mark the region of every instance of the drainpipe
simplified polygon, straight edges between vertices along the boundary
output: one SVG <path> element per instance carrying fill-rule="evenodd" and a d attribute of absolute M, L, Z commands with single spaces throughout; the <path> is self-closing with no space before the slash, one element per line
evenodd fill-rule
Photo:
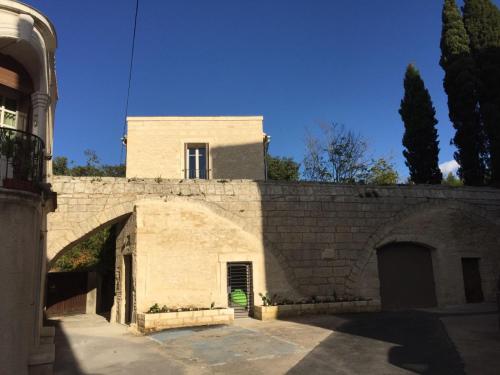
<path fill-rule="evenodd" d="M 264 157 L 265 177 L 265 181 L 269 180 L 268 179 L 268 155 L 269 145 L 271 141 L 271 136 L 264 134 L 263 144 L 264 146 Z"/>

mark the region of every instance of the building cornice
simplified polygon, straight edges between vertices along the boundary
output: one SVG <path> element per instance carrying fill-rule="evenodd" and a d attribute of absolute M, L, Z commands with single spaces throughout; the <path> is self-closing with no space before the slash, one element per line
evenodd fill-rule
<path fill-rule="evenodd" d="M 54 51 L 57 47 L 57 36 L 54 25 L 52 23 L 45 15 L 36 9 L 28 5 L 21 2 L 10 0 L 0 0 L 0 10 L 5 10 L 10 11 L 14 13 L 21 14 L 27 14 L 34 18 L 35 23 L 35 27 L 39 30 L 47 44 L 47 49 L 50 51 Z"/>

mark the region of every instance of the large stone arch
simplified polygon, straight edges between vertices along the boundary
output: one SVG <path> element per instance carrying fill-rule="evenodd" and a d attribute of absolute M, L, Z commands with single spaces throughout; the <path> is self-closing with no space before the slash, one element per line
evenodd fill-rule
<path fill-rule="evenodd" d="M 50 265 L 51 265 L 67 250 L 79 242 L 87 238 L 98 230 L 122 220 L 133 212 L 135 201 L 131 201 L 117 204 L 103 210 L 97 214 L 91 215 L 76 223 L 70 221 L 70 227 L 66 226 L 69 222 L 65 220 L 65 214 L 57 212 L 49 215 L 50 230 L 48 231 L 47 240 L 47 259 Z M 56 221 L 50 221 L 54 215 L 60 215 Z"/>
<path fill-rule="evenodd" d="M 376 251 L 387 245 L 397 243 L 411 243 L 429 248 L 433 251 L 434 267 L 435 275 L 440 275 L 444 270 L 436 265 L 436 257 L 442 252 L 449 253 L 447 241 L 435 234 L 440 232 L 437 228 L 435 233 L 428 233 L 421 228 L 413 228 L 409 230 L 401 230 L 405 223 L 424 221 L 435 223 L 437 227 L 448 219 L 446 215 L 469 220 L 478 227 L 489 228 L 491 233 L 496 233 L 494 229 L 499 227 L 499 220 L 487 211 L 475 205 L 457 201 L 437 200 L 413 206 L 402 210 L 391 219 L 380 225 L 369 238 L 364 248 L 364 252 L 359 258 L 352 270 L 348 280 L 349 288 L 359 294 L 367 294 L 373 298 L 379 298 L 379 286 Z M 495 241 L 498 246 L 499 240 L 491 234 L 490 245 Z M 443 233 L 449 239 L 452 231 L 448 230 Z M 468 255 L 475 252 L 468 251 Z M 446 297 L 441 296 L 441 301 Z M 481 253 L 478 248 L 477 254 Z M 458 233 L 458 237 L 462 234 Z"/>

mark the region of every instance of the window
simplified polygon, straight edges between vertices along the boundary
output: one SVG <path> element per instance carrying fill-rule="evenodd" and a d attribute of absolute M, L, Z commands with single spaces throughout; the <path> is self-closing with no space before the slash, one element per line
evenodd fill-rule
<path fill-rule="evenodd" d="M 16 128 L 17 126 L 18 113 L 17 102 L 16 100 L 0 95 L 0 126 L 3 126 L 12 128 Z"/>
<path fill-rule="evenodd" d="M 189 179 L 208 179 L 208 144 L 186 144 L 186 162 L 185 177 Z"/>

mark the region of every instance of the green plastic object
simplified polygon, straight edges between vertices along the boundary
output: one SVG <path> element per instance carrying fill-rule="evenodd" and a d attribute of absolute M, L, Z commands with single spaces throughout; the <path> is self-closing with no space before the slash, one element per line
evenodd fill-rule
<path fill-rule="evenodd" d="M 235 290 L 231 292 L 230 296 L 231 300 L 232 303 L 236 305 L 243 306 L 245 307 L 247 304 L 247 297 L 244 291 L 240 289 L 235 289 Z"/>

